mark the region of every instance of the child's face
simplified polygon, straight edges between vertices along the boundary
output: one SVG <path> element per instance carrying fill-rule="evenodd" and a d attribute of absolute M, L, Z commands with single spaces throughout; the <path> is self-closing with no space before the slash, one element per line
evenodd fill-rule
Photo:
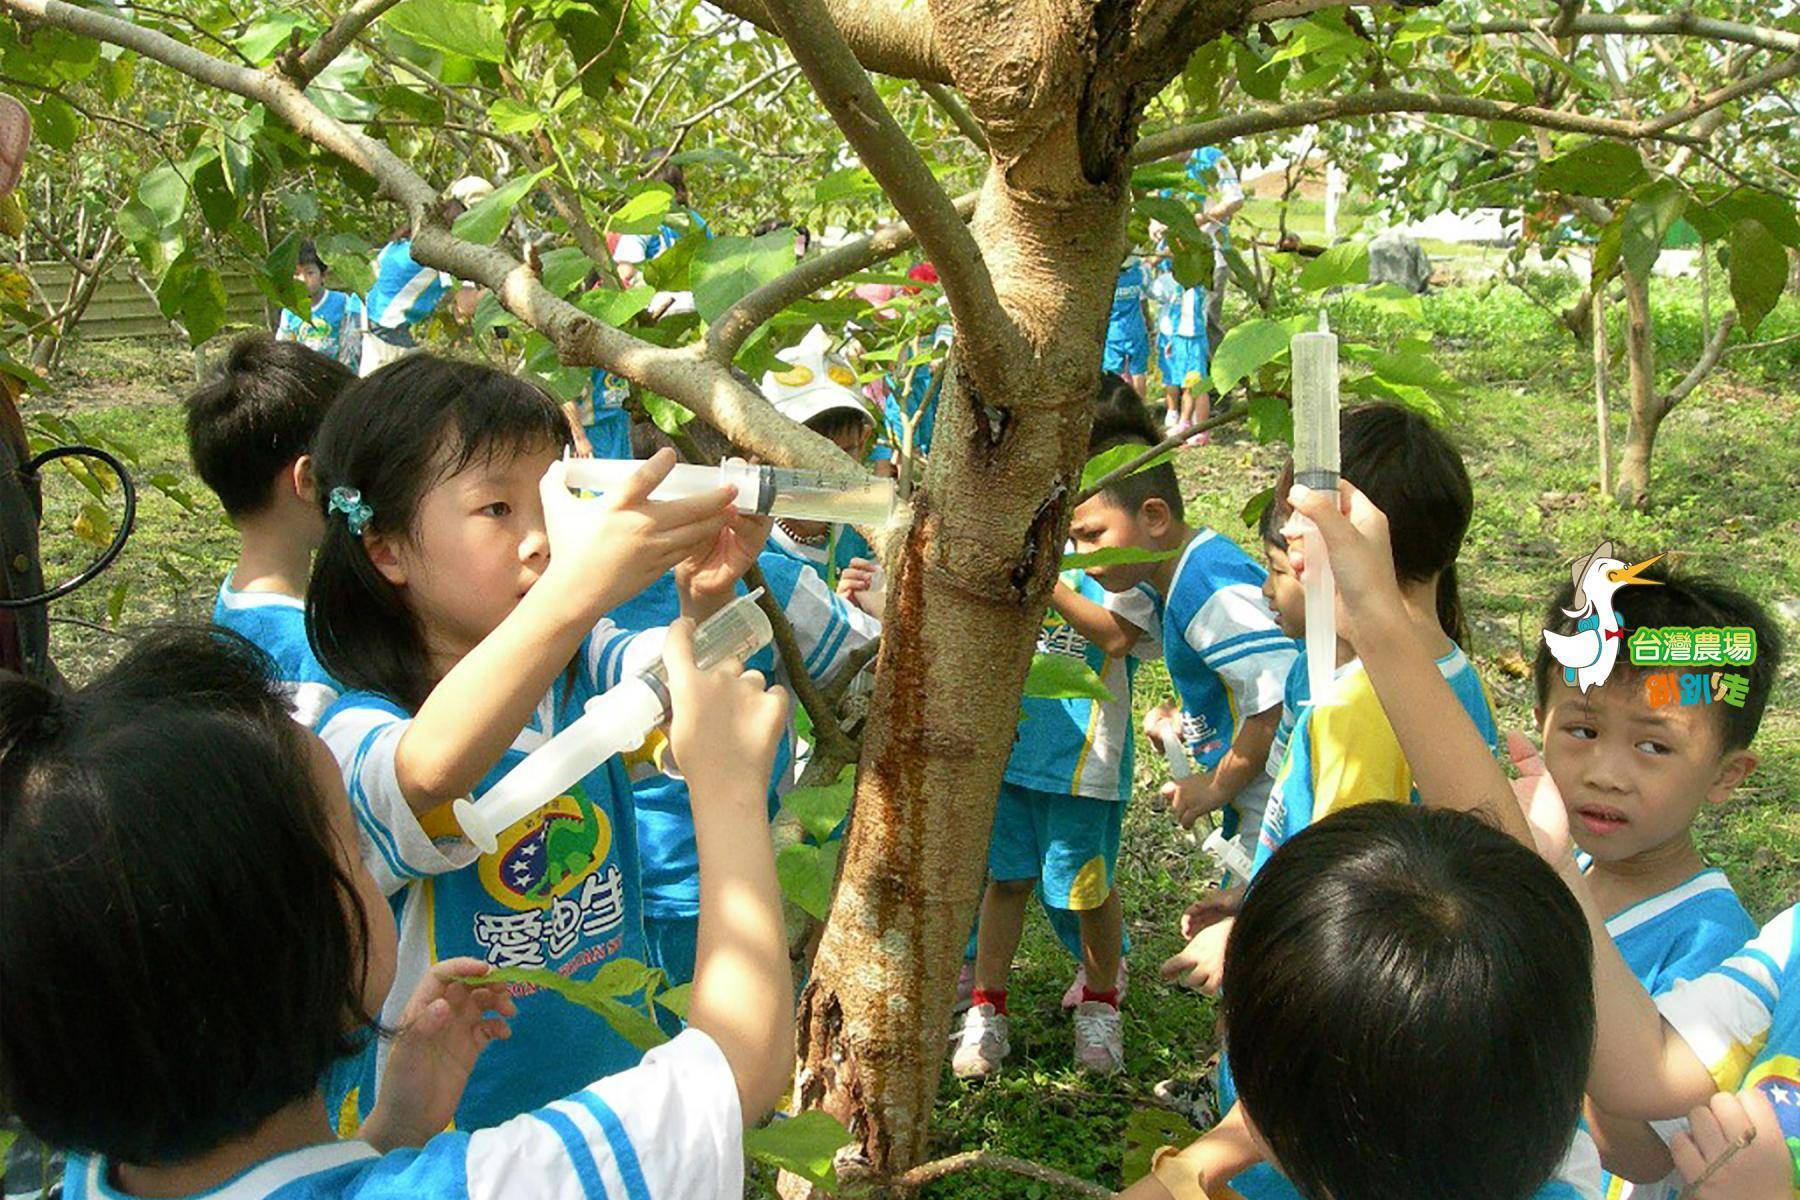
<path fill-rule="evenodd" d="M 324 291 L 322 273 L 318 267 L 310 264 L 303 264 L 296 268 L 295 277 L 306 289 L 311 300 L 316 301 L 322 298 Z"/>
<path fill-rule="evenodd" d="M 365 971 L 362 989 L 363 1011 L 372 1016 L 379 1014 L 394 981 L 397 957 L 397 934 L 393 912 L 361 856 L 346 790 L 336 759 L 316 735 L 306 734 L 315 789 L 325 806 L 335 840 L 341 869 L 354 886 L 367 922 L 367 944 L 364 948 Z"/>
<path fill-rule="evenodd" d="M 1642 675 L 1625 674 L 1584 694 L 1559 678 L 1552 682 L 1545 706 L 1539 712 L 1546 767 L 1562 795 L 1576 843 L 1599 863 L 1620 862 L 1684 838 L 1701 805 L 1723 803 L 1754 766 L 1756 758 L 1746 750 L 1723 752 L 1718 719 L 1708 706 L 1668 705 L 1650 708 Z"/>
<path fill-rule="evenodd" d="M 372 557 L 389 581 L 404 588 L 409 607 L 421 625 L 428 651 L 436 658 L 459 659 L 495 629 L 538 580 L 548 565 L 550 550 L 539 487 L 543 474 L 560 455 L 560 447 L 549 447 L 477 461 L 437 483 L 423 496 L 411 536 L 385 545 L 389 561 L 384 562 L 372 547 Z"/>
<path fill-rule="evenodd" d="M 1135 515 L 1104 494 L 1096 494 L 1079 505 L 1072 516 L 1069 536 L 1078 554 L 1107 548 L 1126 547 L 1155 550 L 1160 549 L 1159 540 L 1167 530 L 1167 509 L 1158 501 L 1149 501 Z M 1124 563 L 1086 568 L 1086 573 L 1108 591 L 1117 593 L 1127 591 L 1150 578 L 1156 563 Z"/>
<path fill-rule="evenodd" d="M 1293 569 L 1285 546 L 1270 542 L 1264 542 L 1265 561 L 1268 571 L 1262 589 L 1263 596 L 1277 617 L 1279 629 L 1290 638 L 1302 638 L 1305 633 L 1304 588 Z"/>
<path fill-rule="evenodd" d="M 867 455 L 872 431 L 870 424 L 864 423 L 859 425 L 839 428 L 828 435 L 830 440 L 858 462 L 862 462 Z"/>

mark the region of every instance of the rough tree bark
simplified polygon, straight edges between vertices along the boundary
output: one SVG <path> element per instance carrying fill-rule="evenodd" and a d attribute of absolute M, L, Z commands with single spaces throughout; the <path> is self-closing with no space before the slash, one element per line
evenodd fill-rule
<path fill-rule="evenodd" d="M 1656 436 L 1665 412 L 1655 388 L 1654 359 L 1648 280 L 1636 278 L 1629 271 L 1621 274 L 1627 315 L 1626 334 L 1627 387 L 1629 406 L 1629 421 L 1624 449 L 1619 462 L 1616 497 L 1623 506 L 1642 508 L 1648 502 L 1650 465 Z"/>

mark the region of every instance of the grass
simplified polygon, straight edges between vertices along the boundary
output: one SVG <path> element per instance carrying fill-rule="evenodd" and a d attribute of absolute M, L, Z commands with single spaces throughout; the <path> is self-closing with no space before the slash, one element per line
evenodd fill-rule
<path fill-rule="evenodd" d="M 1380 340 L 1403 332 L 1433 335 L 1445 366 L 1469 387 L 1452 424 L 1476 484 L 1477 510 L 1460 569 L 1476 661 L 1505 728 L 1528 728 L 1532 696 L 1520 669 L 1534 650 L 1537 617 L 1570 558 L 1609 536 L 1642 557 L 1667 549 L 1688 565 L 1719 573 L 1786 614 L 1781 620 L 1791 645 L 1800 637 L 1800 509 L 1791 496 L 1800 471 L 1798 344 L 1736 357 L 1670 417 L 1659 440 L 1650 509 L 1624 513 L 1596 492 L 1590 358 L 1545 312 L 1512 289 L 1468 287 L 1428 297 L 1424 329 L 1387 326 L 1349 311 L 1338 315 L 1340 332 Z M 1074 968 L 1034 908 L 1012 981 L 1013 1055 L 1001 1076 L 973 1087 L 944 1078 L 932 1148 L 942 1154 L 980 1145 L 1117 1185 L 1126 1123 L 1154 1105 L 1150 1089 L 1159 1078 L 1194 1071 L 1214 1049 L 1214 1006 L 1199 996 L 1158 982 L 1154 966 L 1180 947 L 1174 918 L 1211 875 L 1162 814 L 1140 800 L 1128 807 L 1119 876 L 1133 951 L 1126 1021 L 1127 1071 L 1115 1080 L 1095 1080 L 1071 1070 L 1071 1030 L 1057 1003 Z M 133 544 L 106 581 L 56 605 L 57 616 L 126 630 L 155 619 L 205 620 L 233 547 L 229 530 L 204 490 L 190 483 L 199 507 L 190 513 L 158 491 L 146 490 Z M 1704 816 L 1698 828 L 1706 855 L 1727 870 L 1759 921 L 1800 896 L 1800 696 L 1791 655 L 1757 742 L 1762 764 L 1733 804 Z M 185 477 L 179 394 L 191 384 L 191 361 L 184 351 L 113 344 L 79 348 L 69 359 L 76 369 L 42 405 L 92 432 L 132 443 L 144 478 L 161 471 Z M 1249 545 L 1253 540 L 1236 515 L 1246 498 L 1272 483 L 1283 453 L 1238 431 L 1182 457 L 1179 468 L 1194 517 Z M 1658 351 L 1666 386 L 1699 350 L 1698 297 L 1691 283 L 1658 283 Z M 92 550 L 66 531 L 84 492 L 62 478 L 52 482 L 46 554 L 52 576 L 71 572 Z M 1053 1196 L 1052 1187 L 1003 1176 L 965 1174 L 926 1188 L 928 1200 Z M 55 647 L 65 671 L 82 679 L 119 644 L 117 634 L 59 622 Z M 1788 299 L 1756 336 L 1765 340 L 1800 328 L 1800 306 Z M 1158 664 L 1140 675 L 1139 704 L 1162 698 L 1167 684 Z M 1145 756 L 1140 767 L 1140 795 L 1154 794 L 1160 764 Z M 118 583 L 126 585 L 123 611 L 111 620 L 107 600 Z M 1623 414 L 1615 412 L 1614 441 L 1623 438 Z"/>

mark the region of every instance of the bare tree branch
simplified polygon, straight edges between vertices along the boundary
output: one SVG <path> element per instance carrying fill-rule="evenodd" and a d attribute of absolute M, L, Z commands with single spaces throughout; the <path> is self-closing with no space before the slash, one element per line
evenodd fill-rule
<path fill-rule="evenodd" d="M 727 107 L 779 74 L 796 70 L 796 64 L 788 63 L 772 68 L 689 116 L 676 123 L 676 134 L 658 158 L 640 173 L 640 179 L 648 179 L 677 153 L 692 128 L 723 108 Z M 778 96 L 792 83 L 790 77 L 774 95 Z M 765 99 L 773 100 L 774 96 Z"/>
<path fill-rule="evenodd" d="M 1722 353 L 1727 356 L 1741 352 L 1754 351 L 1791 344 L 1800 340 L 1800 332 L 1795 332 L 1761 342 L 1749 343 L 1740 343 L 1727 347 Z"/>
<path fill-rule="evenodd" d="M 984 259 L 972 233 L 912 143 L 876 92 L 872 82 L 835 26 L 825 0 L 766 0 L 768 11 L 825 108 L 911 229 L 934 265 L 960 334 L 985 350 L 969 367 L 985 390 L 1003 391 L 998 375 L 1003 365 L 1017 364 L 1024 355 L 1021 337 L 999 302 Z"/>
<path fill-rule="evenodd" d="M 926 93 L 950 119 L 960 132 L 984 155 L 988 153 L 988 143 L 983 131 L 959 96 L 949 86 L 931 81 L 925 81 L 921 87 Z"/>
<path fill-rule="evenodd" d="M 1671 35 L 1700 37 L 1716 41 L 1733 42 L 1773 50 L 1791 52 L 1800 51 L 1800 34 L 1786 30 L 1701 17 L 1688 10 L 1665 15 L 1590 13 L 1579 14 L 1568 26 L 1567 32 L 1582 34 L 1615 34 L 1635 36 Z M 1448 32 L 1458 35 L 1508 34 L 1532 32 L 1550 32 L 1554 20 L 1501 19 L 1468 24 L 1450 24 Z"/>
<path fill-rule="evenodd" d="M 989 1170 L 1003 1172 L 1054 1185 L 1057 1190 L 1056 1194 L 1089 1197 L 1095 1200 L 1111 1200 L 1115 1193 L 1101 1185 L 1027 1160 L 983 1150 L 976 1150 L 957 1154 L 916 1166 L 891 1181 L 898 1188 L 910 1190 L 957 1173 L 972 1170 Z"/>
<path fill-rule="evenodd" d="M 1757 73 L 1702 97 L 1686 106 L 1644 123 L 1645 137 L 1659 137 L 1667 130 L 1691 120 L 1743 97 L 1771 89 L 1777 83 L 1800 74 L 1800 50 Z"/>
<path fill-rule="evenodd" d="M 401 0 L 357 0 L 310 46 L 285 66 L 286 73 L 302 86 L 311 81 L 337 58 L 367 27 L 384 13 L 398 4 Z"/>
<path fill-rule="evenodd" d="M 1738 313 L 1734 308 L 1725 314 L 1693 366 L 1682 379 L 1661 398 L 1661 408 L 1665 415 L 1685 399 L 1712 373 L 1724 356 L 1726 342 L 1738 319 Z"/>
<path fill-rule="evenodd" d="M 1211 416 L 1206 420 L 1167 436 L 1162 442 L 1148 448 L 1141 454 L 1105 474 L 1078 494 L 1075 502 L 1077 506 L 1120 479 L 1131 475 L 1163 455 L 1181 450 L 1195 435 L 1241 421 L 1248 415 L 1248 405 L 1239 405 Z"/>
<path fill-rule="evenodd" d="M 951 76 L 935 43 L 934 25 L 927 5 L 921 0 L 828 0 L 824 6 L 835 26 L 861 65 L 868 70 L 907 79 L 951 83 Z M 771 32 L 779 30 L 768 0 L 713 0 L 716 7 Z"/>

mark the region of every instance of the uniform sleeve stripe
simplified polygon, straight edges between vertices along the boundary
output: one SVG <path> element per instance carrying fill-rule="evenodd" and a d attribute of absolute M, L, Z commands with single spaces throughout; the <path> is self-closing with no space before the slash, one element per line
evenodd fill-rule
<path fill-rule="evenodd" d="M 848 624 L 837 620 L 834 616 L 837 627 L 829 631 L 827 637 L 822 640 L 818 655 L 819 667 L 809 666 L 808 671 L 816 675 L 835 660 L 849 632 Z"/>
<path fill-rule="evenodd" d="M 1767 1011 L 1773 1012 L 1776 1006 L 1776 999 L 1766 984 L 1752 977 L 1731 962 L 1717 968 L 1717 974 L 1735 982 L 1749 992 L 1751 997 Z"/>
<path fill-rule="evenodd" d="M 362 778 L 365 758 L 375 739 L 373 734 L 365 739 L 356 752 L 350 794 L 358 821 L 387 866 L 397 878 L 421 878 L 422 874 L 405 863 L 392 832 L 373 812 Z"/>
<path fill-rule="evenodd" d="M 1205 655 L 1209 657 L 1243 643 L 1274 637 L 1283 640 L 1290 640 L 1276 628 L 1259 628 L 1231 636 L 1215 643 L 1206 648 Z"/>
<path fill-rule="evenodd" d="M 1278 634 L 1273 641 L 1264 640 L 1220 657 L 1206 657 L 1204 661 L 1208 667 L 1216 671 L 1223 666 L 1241 659 L 1258 655 L 1278 655 L 1298 653 L 1293 648 L 1290 640 Z"/>
<path fill-rule="evenodd" d="M 553 1109 L 542 1109 L 528 1115 L 548 1126 L 561 1141 L 573 1167 L 584 1194 L 590 1200 L 607 1200 L 606 1189 L 591 1150 L 572 1120 L 568 1116 Z"/>
<path fill-rule="evenodd" d="M 651 1193 L 631 1140 L 620 1119 L 606 1102 L 591 1091 L 583 1091 L 572 1097 L 592 1114 L 601 1126 L 613 1153 L 615 1165 L 626 1186 L 628 1200 L 651 1200 Z"/>
<path fill-rule="evenodd" d="M 844 624 L 837 614 L 827 608 L 824 626 L 811 650 L 805 657 L 805 666 L 808 672 L 816 676 L 819 672 L 822 663 L 829 662 L 832 651 L 829 647 L 835 634 L 839 634 Z M 796 635 L 800 628 L 796 626 Z"/>

